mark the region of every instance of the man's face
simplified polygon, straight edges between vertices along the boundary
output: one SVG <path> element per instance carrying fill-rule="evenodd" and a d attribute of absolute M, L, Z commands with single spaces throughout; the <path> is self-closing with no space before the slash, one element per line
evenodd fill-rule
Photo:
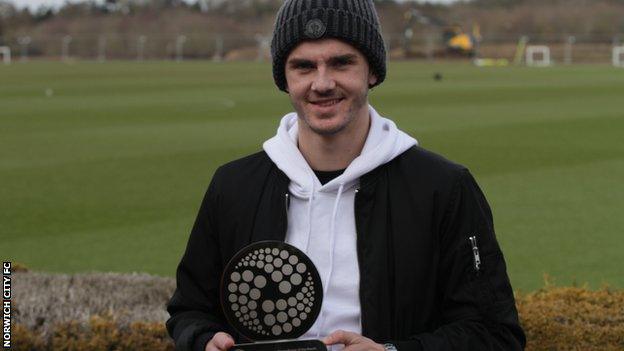
<path fill-rule="evenodd" d="M 362 114 L 362 110 L 367 108 L 367 99 L 369 86 L 375 83 L 377 79 L 370 71 L 368 62 L 361 52 L 351 45 L 336 39 L 323 39 L 319 40 L 302 42 L 291 52 L 286 61 L 285 70 L 288 90 L 292 105 L 305 125 L 314 132 L 321 135 L 334 135 L 349 127 L 355 118 Z"/>

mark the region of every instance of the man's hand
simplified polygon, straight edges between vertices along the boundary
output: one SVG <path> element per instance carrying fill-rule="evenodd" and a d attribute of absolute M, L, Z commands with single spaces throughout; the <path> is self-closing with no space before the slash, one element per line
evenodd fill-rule
<path fill-rule="evenodd" d="M 213 337 L 208 343 L 205 348 L 205 351 L 225 351 L 232 347 L 236 343 L 233 339 L 229 334 L 222 332 L 217 332 Z"/>
<path fill-rule="evenodd" d="M 340 330 L 339 330 L 332 333 L 322 341 L 327 345 L 344 344 L 345 346 L 344 351 L 385 351 L 383 345 L 376 343 L 372 340 L 360 335 L 356 333 Z"/>

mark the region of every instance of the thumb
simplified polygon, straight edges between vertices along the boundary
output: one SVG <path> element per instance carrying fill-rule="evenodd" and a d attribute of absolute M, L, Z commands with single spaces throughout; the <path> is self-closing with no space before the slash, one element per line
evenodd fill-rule
<path fill-rule="evenodd" d="M 228 334 L 223 332 L 217 332 L 213 338 L 214 345 L 219 349 L 222 350 L 226 350 L 233 346 L 235 342 L 232 337 Z"/>
<path fill-rule="evenodd" d="M 350 339 L 350 336 L 348 332 L 341 330 L 337 330 L 332 333 L 325 338 L 324 337 L 323 341 L 326 345 L 343 344 L 348 344 Z"/>

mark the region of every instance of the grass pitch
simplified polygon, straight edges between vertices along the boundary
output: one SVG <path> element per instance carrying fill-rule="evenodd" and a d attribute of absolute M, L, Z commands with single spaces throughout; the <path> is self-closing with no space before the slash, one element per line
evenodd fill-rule
<path fill-rule="evenodd" d="M 0 246 L 3 260 L 15 260 L 35 270 L 67 272 L 88 271 L 140 271 L 163 275 L 173 275 L 204 192 L 217 165 L 259 150 L 262 142 L 273 135 L 280 117 L 291 110 L 287 96 L 274 88 L 269 65 L 260 63 L 160 62 L 75 63 L 29 62 L 0 67 Z M 390 62 L 388 80 L 371 93 L 371 104 L 430 149 L 471 168 L 493 207 L 498 238 L 504 250 L 514 288 L 526 291 L 541 287 L 544 272 L 552 276 L 558 284 L 589 283 L 592 288 L 605 283 L 624 288 L 624 266 L 621 262 L 624 249 L 624 105 L 624 70 L 605 66 L 566 66 L 541 69 L 519 68 L 478 68 L 463 64 L 434 64 Z M 431 79 L 436 71 L 443 74 L 441 82 Z"/>

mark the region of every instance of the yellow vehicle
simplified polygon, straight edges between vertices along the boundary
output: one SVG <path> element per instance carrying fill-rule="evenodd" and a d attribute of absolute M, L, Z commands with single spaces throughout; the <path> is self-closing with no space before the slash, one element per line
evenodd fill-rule
<path fill-rule="evenodd" d="M 439 19 L 424 15 L 416 9 L 412 9 L 405 14 L 406 22 L 405 34 L 409 33 L 409 38 L 413 32 L 413 27 L 417 24 L 441 28 L 443 43 L 444 41 L 446 54 L 471 57 L 475 57 L 479 40 L 481 39 L 480 32 L 478 25 L 474 25 L 471 33 L 467 33 L 458 25 L 449 25 Z M 406 35 L 406 43 L 409 40 L 408 35 Z"/>

